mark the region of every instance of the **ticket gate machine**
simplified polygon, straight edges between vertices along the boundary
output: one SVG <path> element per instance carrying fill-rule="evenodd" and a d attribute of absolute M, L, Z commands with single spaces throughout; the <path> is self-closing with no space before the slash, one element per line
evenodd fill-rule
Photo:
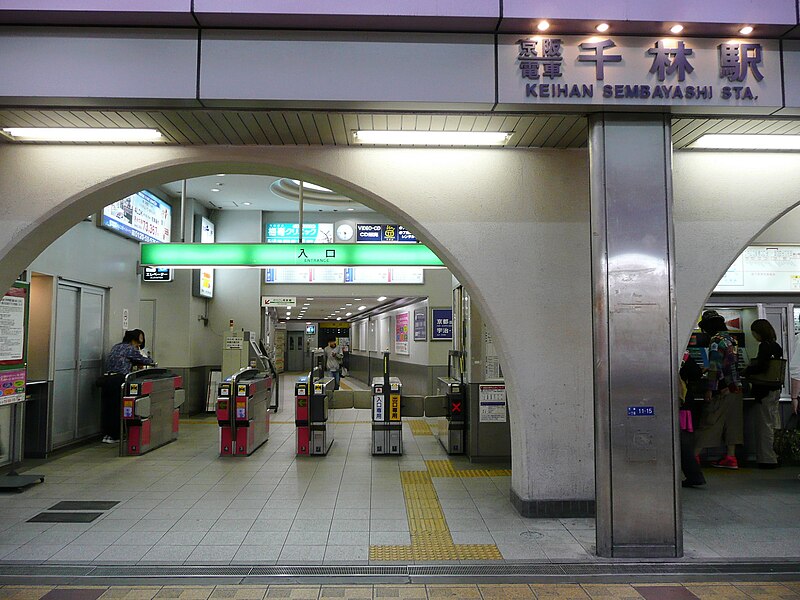
<path fill-rule="evenodd" d="M 383 364 L 384 368 L 383 376 L 373 378 L 372 383 L 372 455 L 379 455 L 388 454 L 401 456 L 403 452 L 402 437 L 401 406 L 402 383 L 399 378 L 390 376 L 389 369 L 389 353 L 385 351 Z"/>
<path fill-rule="evenodd" d="M 319 352 L 314 351 L 315 363 L 320 363 L 313 368 L 309 375 L 300 377 L 295 384 L 295 407 L 296 447 L 297 455 L 326 455 L 334 441 L 333 396 L 335 384 L 335 378 L 328 376 L 324 376 Z"/>
<path fill-rule="evenodd" d="M 438 426 L 433 432 L 448 454 L 464 454 L 466 450 L 467 420 L 467 386 L 463 380 L 464 367 L 463 362 L 464 352 L 451 350 L 448 355 L 448 377 L 438 377 L 438 396 L 444 403 L 443 410 L 445 418 L 439 421 Z M 454 366 L 458 366 L 459 378 L 454 377 Z"/>
<path fill-rule="evenodd" d="M 272 389 L 275 380 L 271 375 L 253 368 L 243 368 L 226 381 L 219 384 L 217 398 L 216 413 L 220 430 L 220 456 L 248 456 L 267 441 L 269 435 L 270 415 L 269 410 L 272 397 Z"/>
<path fill-rule="evenodd" d="M 141 455 L 177 439 L 179 430 L 179 407 L 183 404 L 185 397 L 181 378 L 165 368 L 148 368 L 128 373 L 122 386 L 122 418 L 123 432 L 120 443 L 120 456 Z"/>

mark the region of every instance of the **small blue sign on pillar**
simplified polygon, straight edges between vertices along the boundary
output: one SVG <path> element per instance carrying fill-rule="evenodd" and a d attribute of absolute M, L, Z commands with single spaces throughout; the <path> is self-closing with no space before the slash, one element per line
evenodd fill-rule
<path fill-rule="evenodd" d="M 431 308 L 432 314 L 431 340 L 452 340 L 453 319 L 452 308 Z"/>
<path fill-rule="evenodd" d="M 655 412 L 654 407 L 650 406 L 628 406 L 627 409 L 627 416 L 654 416 Z"/>

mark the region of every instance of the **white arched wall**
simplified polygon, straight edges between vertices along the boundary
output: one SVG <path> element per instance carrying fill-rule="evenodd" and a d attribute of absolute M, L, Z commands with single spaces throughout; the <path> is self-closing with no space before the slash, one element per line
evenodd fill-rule
<path fill-rule="evenodd" d="M 745 248 L 769 225 L 800 203 L 800 153 L 676 151 L 673 156 L 674 219 L 675 223 L 677 323 L 681 348 L 686 346 L 701 309 L 726 270 Z"/>
<path fill-rule="evenodd" d="M 412 228 L 446 263 L 468 289 L 495 333 L 507 380 L 511 416 L 514 495 L 526 502 L 591 500 L 594 496 L 592 361 L 587 153 L 583 150 L 384 149 L 301 147 L 123 147 L 7 145 L 0 147 L 0 289 L 7 285 L 47 246 L 78 221 L 111 202 L 143 188 L 170 181 L 222 172 L 268 174 L 304 178 L 347 194 Z"/>

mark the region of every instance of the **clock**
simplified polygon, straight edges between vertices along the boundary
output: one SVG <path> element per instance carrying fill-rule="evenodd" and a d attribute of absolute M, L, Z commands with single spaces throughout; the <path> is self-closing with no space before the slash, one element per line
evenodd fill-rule
<path fill-rule="evenodd" d="M 336 230 L 336 234 L 338 239 L 342 241 L 349 241 L 353 238 L 354 232 L 352 225 L 345 223 L 338 226 Z"/>

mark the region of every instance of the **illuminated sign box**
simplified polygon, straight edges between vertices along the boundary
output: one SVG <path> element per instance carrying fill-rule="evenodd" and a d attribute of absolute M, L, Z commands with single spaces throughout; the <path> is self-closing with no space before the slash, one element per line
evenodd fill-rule
<path fill-rule="evenodd" d="M 141 263 L 146 266 L 157 266 L 177 268 L 224 267 L 305 266 L 311 267 L 356 266 L 413 266 L 442 267 L 443 263 L 430 249 L 421 244 L 250 244 L 222 243 L 218 244 L 145 244 L 141 245 Z"/>
<path fill-rule="evenodd" d="M 142 274 L 142 280 L 146 282 L 168 282 L 173 280 L 173 269 L 156 267 L 144 267 Z"/>
<path fill-rule="evenodd" d="M 101 226 L 114 232 L 134 240 L 147 243 L 169 243 L 171 234 L 171 206 L 149 192 L 143 190 L 107 206 L 102 211 Z"/>

